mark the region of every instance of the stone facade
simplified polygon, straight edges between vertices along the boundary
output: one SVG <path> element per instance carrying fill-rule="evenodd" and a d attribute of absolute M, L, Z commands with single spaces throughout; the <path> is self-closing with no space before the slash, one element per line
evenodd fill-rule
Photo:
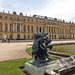
<path fill-rule="evenodd" d="M 7 39 L 5 38 L 10 39 L 33 39 L 35 31 L 36 32 L 42 32 L 46 33 L 47 32 L 49 33 L 48 36 L 53 39 L 65 39 L 63 38 L 72 39 L 70 38 L 74 39 L 75 37 L 75 24 L 72 22 L 66 22 L 63 20 L 55 18 L 51 18 L 49 17 L 36 15 L 30 16 L 23 16 L 23 13 L 20 13 L 18 16 L 16 12 L 13 12 L 13 14 L 2 12 L 0 14 L 0 39 Z"/>

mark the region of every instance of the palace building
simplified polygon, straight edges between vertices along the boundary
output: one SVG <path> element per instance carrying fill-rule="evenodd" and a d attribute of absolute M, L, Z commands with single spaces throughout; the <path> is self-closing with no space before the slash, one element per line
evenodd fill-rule
<path fill-rule="evenodd" d="M 66 22 L 65 20 L 57 19 L 58 18 L 53 18 L 45 16 L 41 16 L 37 15 L 29 16 L 25 15 L 27 16 L 24 16 L 23 13 L 19 13 L 21 14 L 17 15 L 18 14 L 14 11 L 11 15 L 8 11 L 8 13 L 6 13 L 3 11 L 4 12 L 0 12 L 0 39 L 14 39 L 12 40 L 19 39 L 21 40 L 24 39 L 22 40 L 27 39 L 34 39 L 34 33 L 39 32 L 43 33 L 42 32 L 46 33 L 47 32 L 49 33 L 48 36 L 53 39 L 65 39 L 63 38 L 70 39 L 74 39 L 75 37 L 75 25 L 74 23 L 70 21 L 71 22 Z"/>

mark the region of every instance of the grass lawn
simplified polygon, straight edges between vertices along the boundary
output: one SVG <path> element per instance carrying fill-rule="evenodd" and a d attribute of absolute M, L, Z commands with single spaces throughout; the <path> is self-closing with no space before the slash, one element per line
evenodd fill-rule
<path fill-rule="evenodd" d="M 29 60 L 32 60 L 30 59 L 25 59 L 21 60 L 13 61 L 5 62 L 1 62 L 0 65 L 0 75 L 26 75 L 21 71 L 20 67 L 24 66 L 24 63 Z"/>
<path fill-rule="evenodd" d="M 21 71 L 20 67 L 23 67 L 25 63 L 26 62 L 30 60 L 31 60 L 35 59 L 33 58 L 29 59 L 26 59 L 14 61 L 5 62 L 1 62 L 0 65 L 0 75 L 26 75 Z M 31 47 L 27 49 L 27 51 L 31 56 L 32 49 Z M 51 57 L 52 60 L 56 60 L 58 58 Z"/>
<path fill-rule="evenodd" d="M 72 55 L 75 55 L 75 44 L 71 44 L 73 45 L 63 45 L 53 46 L 53 47 L 52 51 L 56 52 L 61 53 Z"/>
<path fill-rule="evenodd" d="M 70 44 L 72 45 L 63 45 L 53 46 L 52 50 L 50 51 L 52 51 L 65 54 L 71 55 L 75 55 L 75 44 Z M 31 55 L 32 50 L 31 46 L 28 51 L 27 49 L 27 52 Z"/>

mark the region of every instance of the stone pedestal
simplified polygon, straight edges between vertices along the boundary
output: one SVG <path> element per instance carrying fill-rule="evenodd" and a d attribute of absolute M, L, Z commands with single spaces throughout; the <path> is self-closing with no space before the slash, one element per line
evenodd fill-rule
<path fill-rule="evenodd" d="M 53 71 L 54 70 L 59 69 L 59 67 L 58 63 L 54 61 L 50 61 L 45 64 L 46 65 L 42 64 L 44 65 L 40 64 L 40 66 L 35 66 L 33 63 L 32 65 L 33 61 L 33 60 L 30 61 L 26 62 L 25 65 L 25 70 L 31 75 L 45 75 L 46 70 L 48 69 Z"/>

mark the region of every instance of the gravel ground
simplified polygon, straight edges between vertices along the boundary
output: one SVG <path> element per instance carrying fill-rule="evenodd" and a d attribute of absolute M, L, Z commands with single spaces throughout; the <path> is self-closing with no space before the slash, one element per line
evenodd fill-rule
<path fill-rule="evenodd" d="M 25 58 L 31 58 L 30 54 L 29 56 L 28 53 L 26 51 L 27 46 L 28 48 L 27 44 L 32 44 L 34 42 L 15 42 L 11 43 L 0 43 L 0 62 L 4 61 L 13 60 Z M 75 40 L 70 40 L 72 41 L 52 41 L 52 44 L 67 43 L 65 42 L 71 43 L 69 42 L 73 43 L 71 42 L 75 43 Z"/>
<path fill-rule="evenodd" d="M 27 58 L 31 58 L 30 54 L 29 56 L 28 53 L 26 51 L 26 45 L 28 48 L 27 44 L 32 44 L 32 42 L 25 42 L 27 43 L 22 42 L 20 43 L 0 43 L 0 62 L 3 61 L 13 60 L 18 59 Z"/>

